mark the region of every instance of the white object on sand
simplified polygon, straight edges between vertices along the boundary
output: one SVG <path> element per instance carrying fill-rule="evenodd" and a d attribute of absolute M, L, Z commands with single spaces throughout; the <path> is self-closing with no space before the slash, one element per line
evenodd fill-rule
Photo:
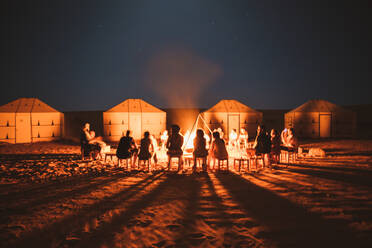
<path fill-rule="evenodd" d="M 308 156 L 311 157 L 325 157 L 326 155 L 325 151 L 323 149 L 319 148 L 310 148 L 309 151 Z"/>

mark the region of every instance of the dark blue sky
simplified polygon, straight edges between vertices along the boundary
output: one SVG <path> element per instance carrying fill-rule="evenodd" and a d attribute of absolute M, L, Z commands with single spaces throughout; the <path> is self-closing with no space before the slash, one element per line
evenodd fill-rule
<path fill-rule="evenodd" d="M 0 79 L 3 85 L 0 94 L 0 105 L 20 97 L 37 97 L 61 111 L 82 110 L 105 110 L 128 98 L 142 98 L 159 107 L 210 107 L 221 99 L 237 99 L 254 108 L 263 109 L 291 109 L 313 98 L 325 99 L 341 105 L 363 104 L 370 103 L 372 71 L 369 60 L 372 54 L 370 1 L 287 1 L 182 0 L 85 1 L 7 1 L 2 15 L 1 58 Z"/>

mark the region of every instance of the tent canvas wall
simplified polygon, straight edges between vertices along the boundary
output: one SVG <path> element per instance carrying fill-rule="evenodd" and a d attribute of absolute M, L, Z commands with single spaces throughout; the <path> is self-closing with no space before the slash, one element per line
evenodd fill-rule
<path fill-rule="evenodd" d="M 247 106 L 236 100 L 222 100 L 211 108 L 202 113 L 204 119 L 208 125 L 212 130 L 219 128 L 222 128 L 223 132 L 227 135 L 234 129 L 239 133 L 241 128 L 245 129 L 250 137 L 255 136 L 257 127 L 258 124 L 262 122 L 262 113 L 251 108 Z M 227 139 L 227 136 L 223 137 Z"/>
<path fill-rule="evenodd" d="M 353 137 L 355 133 L 356 123 L 356 114 L 351 111 L 324 100 L 310 100 L 297 108 L 289 112 L 284 115 L 285 127 L 294 129 L 298 137 L 317 138 L 342 137 Z"/>
<path fill-rule="evenodd" d="M 0 142 L 17 143 L 26 143 L 42 141 L 49 141 L 61 138 L 63 129 L 63 121 L 64 117 L 62 113 L 56 110 L 40 100 L 36 98 L 20 98 L 2 106 L 0 106 Z"/>
<path fill-rule="evenodd" d="M 156 137 L 159 137 L 161 133 L 166 129 L 166 113 L 159 109 L 140 99 L 128 99 L 108 110 L 103 113 L 104 139 L 111 141 L 117 141 L 125 134 L 128 129 L 132 131 L 132 136 L 136 139 L 141 139 L 145 131 L 148 131 Z"/>

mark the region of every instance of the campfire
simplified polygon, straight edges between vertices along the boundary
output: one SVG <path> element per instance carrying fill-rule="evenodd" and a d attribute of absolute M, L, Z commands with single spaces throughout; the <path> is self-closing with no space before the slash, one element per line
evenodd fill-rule
<path fill-rule="evenodd" d="M 187 130 L 183 135 L 184 139 L 184 143 L 182 147 L 183 152 L 185 157 L 191 157 L 194 149 L 194 140 L 196 136 L 196 132 L 199 127 L 204 130 L 204 137 L 206 140 L 206 148 L 209 149 L 212 142 L 211 137 L 212 133 L 216 131 L 222 132 L 222 129 L 216 129 L 212 131 L 202 117 L 199 115 L 195 121 L 193 127 Z M 247 141 L 243 144 L 245 145 L 240 144 L 240 135 L 234 130 L 232 130 L 229 135 L 224 137 L 228 137 L 228 140 L 225 140 L 228 153 L 230 158 L 247 158 L 247 153 L 246 148 L 248 148 Z M 160 148 L 159 155 L 160 159 L 167 159 L 165 144 Z M 162 142 L 166 142 L 167 135 L 167 131 L 164 131 L 161 138 Z M 204 124 L 204 128 L 200 124 L 200 120 Z M 248 137 L 245 133 L 243 137 L 243 139 Z"/>

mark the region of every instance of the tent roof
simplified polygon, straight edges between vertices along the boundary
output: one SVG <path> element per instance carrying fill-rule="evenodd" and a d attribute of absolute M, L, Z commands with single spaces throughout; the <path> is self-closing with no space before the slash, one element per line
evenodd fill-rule
<path fill-rule="evenodd" d="M 165 112 L 161 110 L 141 99 L 128 99 L 110 109 L 104 112 L 146 112 L 159 113 L 163 113 Z"/>
<path fill-rule="evenodd" d="M 20 98 L 16 100 L 15 100 L 4 105 L 0 106 L 0 112 L 15 113 L 28 113 L 35 112 L 33 113 L 48 112 L 59 112 L 42 101 L 36 98 Z"/>
<path fill-rule="evenodd" d="M 240 112 L 249 112 L 260 113 L 260 112 L 255 110 L 240 102 L 236 100 L 221 100 L 215 105 L 209 109 L 204 112 L 235 112 L 233 113 Z"/>
<path fill-rule="evenodd" d="M 337 105 L 332 103 L 325 100 L 322 100 L 318 99 L 316 100 L 311 100 L 288 112 L 288 113 L 299 112 L 342 112 L 349 111 Z"/>

